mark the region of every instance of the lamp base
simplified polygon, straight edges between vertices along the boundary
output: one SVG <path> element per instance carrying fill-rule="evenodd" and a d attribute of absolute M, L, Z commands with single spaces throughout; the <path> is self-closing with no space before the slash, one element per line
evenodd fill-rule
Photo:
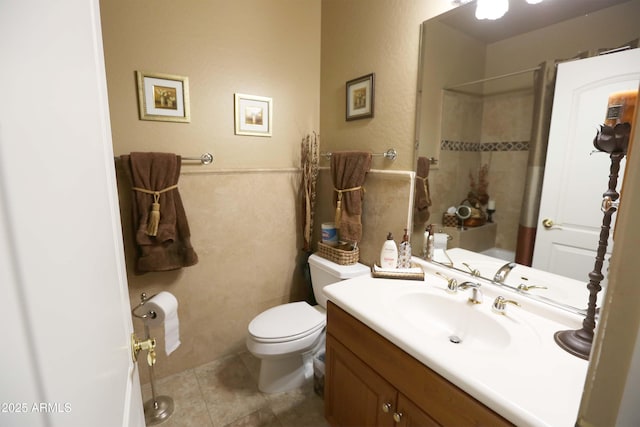
<path fill-rule="evenodd" d="M 554 334 L 555 342 L 563 349 L 573 355 L 589 361 L 593 338 L 593 335 L 582 329 L 580 330 L 571 330 L 559 331 Z"/>

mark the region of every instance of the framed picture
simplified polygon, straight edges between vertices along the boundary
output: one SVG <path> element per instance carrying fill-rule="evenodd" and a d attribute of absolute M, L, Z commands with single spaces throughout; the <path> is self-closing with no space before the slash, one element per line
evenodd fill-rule
<path fill-rule="evenodd" d="M 242 94 L 235 93 L 235 135 L 272 136 L 272 98 Z"/>
<path fill-rule="evenodd" d="M 151 73 L 136 71 L 138 94 L 139 116 L 141 120 L 167 121 L 174 122 L 190 122 L 189 100 L 188 77 L 167 74 Z"/>
<path fill-rule="evenodd" d="M 351 80 L 346 83 L 346 121 L 373 117 L 374 113 L 374 84 L 375 74 L 372 73 L 367 75 Z"/>

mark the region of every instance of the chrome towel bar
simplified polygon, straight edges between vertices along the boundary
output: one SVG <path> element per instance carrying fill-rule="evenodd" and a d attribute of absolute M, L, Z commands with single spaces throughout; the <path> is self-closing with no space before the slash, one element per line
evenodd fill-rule
<path fill-rule="evenodd" d="M 381 156 L 393 161 L 397 158 L 397 153 L 395 149 L 391 148 L 386 151 L 387 152 L 381 153 L 372 153 L 372 156 Z M 322 156 L 330 158 L 332 156 L 332 152 L 324 152 L 326 153 L 321 153 Z"/>
<path fill-rule="evenodd" d="M 200 157 L 192 156 L 181 156 L 181 160 L 186 161 L 199 161 L 204 165 L 208 165 L 213 163 L 214 158 L 212 154 L 207 152 L 206 152 L 199 156 Z M 115 158 L 118 159 L 118 157 Z"/>

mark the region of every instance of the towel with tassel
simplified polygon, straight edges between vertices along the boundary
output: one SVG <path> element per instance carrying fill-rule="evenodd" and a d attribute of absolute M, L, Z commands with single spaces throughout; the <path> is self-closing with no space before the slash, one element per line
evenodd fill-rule
<path fill-rule="evenodd" d="M 133 225 L 135 242 L 138 249 L 138 255 L 135 266 L 136 274 L 155 271 L 169 271 L 196 264 L 199 260 L 190 242 L 190 232 L 185 211 L 177 185 L 181 167 L 181 157 L 174 154 L 166 153 L 131 153 L 120 158 L 132 184 Z"/>
<path fill-rule="evenodd" d="M 371 164 L 371 153 L 365 152 L 349 151 L 347 152 L 333 152 L 331 156 L 331 162 L 330 166 L 333 185 L 336 196 L 335 202 L 336 208 L 334 221 L 341 240 L 356 243 L 362 239 L 362 227 L 361 218 L 364 195 L 364 183 Z"/>
<path fill-rule="evenodd" d="M 419 226 L 423 226 L 428 221 L 430 216 L 429 209 L 432 203 L 430 196 L 430 194 L 428 178 L 430 166 L 430 162 L 428 158 L 424 157 L 419 157 L 417 163 L 414 198 L 414 225 Z"/>

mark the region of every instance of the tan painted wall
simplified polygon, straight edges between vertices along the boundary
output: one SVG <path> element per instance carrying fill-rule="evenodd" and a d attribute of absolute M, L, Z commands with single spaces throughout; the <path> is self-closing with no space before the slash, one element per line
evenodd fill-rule
<path fill-rule="evenodd" d="M 321 118 L 322 142 L 324 150 L 370 150 L 374 152 L 383 152 L 392 147 L 398 151 L 400 157 L 392 163 L 378 158 L 372 167 L 381 169 L 414 170 L 414 154 L 416 95 L 418 68 L 420 24 L 425 20 L 451 8 L 452 2 L 445 0 L 430 1 L 414 0 L 322 0 Z M 373 72 L 376 76 L 374 118 L 346 122 L 345 117 L 345 85 L 347 81 Z"/>
<path fill-rule="evenodd" d="M 548 59 L 570 58 L 583 51 L 602 48 L 613 48 L 640 36 L 636 17 L 640 15 L 640 1 L 630 1 L 625 3 L 550 26 L 544 29 L 530 32 L 488 45 L 485 76 L 493 76 L 525 69 L 536 66 L 541 62 Z M 505 82 L 518 82 L 517 78 L 499 81 L 504 91 Z M 615 26 L 615 31 L 608 30 Z"/>
<path fill-rule="evenodd" d="M 165 289 L 174 293 L 180 302 L 179 312 L 182 346 L 167 359 L 161 350 L 155 372 L 160 377 L 208 362 L 220 356 L 244 350 L 247 324 L 257 314 L 270 306 L 307 297 L 307 288 L 300 270 L 301 246 L 298 205 L 300 141 L 305 134 L 319 130 L 320 60 L 320 0 L 210 1 L 136 1 L 110 0 L 102 2 L 101 7 L 114 152 L 120 154 L 136 151 L 164 151 L 189 156 L 210 152 L 216 157 L 213 165 L 184 164 L 179 183 L 192 234 L 192 243 L 201 261 L 196 265 L 179 271 L 128 277 L 132 305 L 137 304 L 141 291 L 151 295 Z M 135 70 L 183 75 L 190 78 L 191 123 L 142 121 L 138 119 Z M 235 92 L 273 97 L 273 137 L 234 136 L 234 96 Z M 120 194 L 128 271 L 135 260 L 131 227 L 129 185 L 118 167 Z M 134 320 L 138 333 L 142 334 L 142 321 Z M 140 372 L 146 382 L 147 368 Z"/>
<path fill-rule="evenodd" d="M 190 0 L 177 3 L 168 0 L 127 2 L 122 0 L 110 0 L 101 2 L 102 19 L 115 154 L 133 151 L 174 151 L 186 155 L 197 155 L 210 150 L 216 157 L 214 168 L 293 167 L 299 164 L 299 142 L 306 133 L 319 129 L 320 1 L 275 0 L 207 1 Z M 189 76 L 190 82 L 192 121 L 188 124 L 162 123 L 138 120 L 134 70 L 157 72 Z M 234 96 L 235 92 L 272 97 L 274 113 L 273 134 L 272 138 L 234 136 Z"/>

